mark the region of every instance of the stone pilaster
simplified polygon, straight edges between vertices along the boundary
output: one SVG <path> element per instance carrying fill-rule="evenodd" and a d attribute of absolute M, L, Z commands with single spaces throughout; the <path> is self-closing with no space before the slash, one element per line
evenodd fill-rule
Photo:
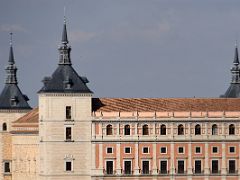
<path fill-rule="evenodd" d="M 209 150 L 209 146 L 207 142 L 205 144 L 205 157 L 204 170 L 204 174 L 207 175 L 210 173 L 209 168 L 209 152 L 208 154 Z"/>
<path fill-rule="evenodd" d="M 135 175 L 139 175 L 140 172 L 138 171 L 140 170 L 139 165 L 139 146 L 137 142 L 135 145 L 135 162 L 134 173 Z"/>
<path fill-rule="evenodd" d="M 121 161 L 120 156 L 120 145 L 121 144 L 117 143 L 116 148 L 116 157 L 117 155 L 116 162 L 116 174 L 119 175 L 122 173 L 121 170 L 122 172 L 121 165 L 120 159 Z"/>
<path fill-rule="evenodd" d="M 156 143 L 153 143 L 153 162 L 152 173 L 153 175 L 157 175 L 158 174 L 157 169 L 157 163 L 156 154 L 157 156 L 156 149 Z"/>

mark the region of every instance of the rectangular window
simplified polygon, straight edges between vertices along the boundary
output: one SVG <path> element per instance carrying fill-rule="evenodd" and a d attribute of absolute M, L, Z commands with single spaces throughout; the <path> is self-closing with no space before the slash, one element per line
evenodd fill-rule
<path fill-rule="evenodd" d="M 160 174 L 167 174 L 167 161 L 166 160 L 162 160 L 160 163 Z"/>
<path fill-rule="evenodd" d="M 182 160 L 178 160 L 178 173 L 180 174 L 184 174 L 184 161 Z"/>
<path fill-rule="evenodd" d="M 142 174 L 149 174 L 149 161 L 142 161 Z"/>
<path fill-rule="evenodd" d="M 112 147 L 108 147 L 107 149 L 107 153 L 110 154 L 114 153 L 113 152 L 113 148 Z"/>
<path fill-rule="evenodd" d="M 218 160 L 212 160 L 212 173 L 218 173 Z"/>
<path fill-rule="evenodd" d="M 231 174 L 235 173 L 236 169 L 236 167 L 235 160 L 229 160 L 229 173 Z"/>
<path fill-rule="evenodd" d="M 131 163 L 131 161 L 124 161 L 124 174 L 132 174 Z"/>
<path fill-rule="evenodd" d="M 229 147 L 229 152 L 231 153 L 235 153 L 235 147 Z"/>
<path fill-rule="evenodd" d="M 70 161 L 66 161 L 66 171 L 72 171 L 72 162 Z"/>
<path fill-rule="evenodd" d="M 195 160 L 195 172 L 196 174 L 200 174 L 202 170 L 201 169 L 201 160 Z"/>
<path fill-rule="evenodd" d="M 10 162 L 4 162 L 4 173 L 10 173 L 11 172 L 10 169 Z"/>
<path fill-rule="evenodd" d="M 201 153 L 201 148 L 200 147 L 196 147 L 195 152 L 197 153 Z"/>
<path fill-rule="evenodd" d="M 70 127 L 66 127 L 66 141 L 71 141 L 72 139 L 72 128 Z"/>
<path fill-rule="evenodd" d="M 106 161 L 106 174 L 113 174 L 113 161 Z"/>
<path fill-rule="evenodd" d="M 125 147 L 125 152 L 126 154 L 130 154 L 131 152 L 131 148 L 129 147 Z"/>
<path fill-rule="evenodd" d="M 213 147 L 212 150 L 213 153 L 218 153 L 218 147 Z"/>
<path fill-rule="evenodd" d="M 167 147 L 161 147 L 161 152 L 162 154 L 166 154 L 167 153 L 166 148 Z"/>
<path fill-rule="evenodd" d="M 184 153 L 184 148 L 183 147 L 179 147 L 178 149 L 178 153 Z"/>
<path fill-rule="evenodd" d="M 66 118 L 67 120 L 71 119 L 71 106 L 66 106 Z"/>
<path fill-rule="evenodd" d="M 143 147 L 143 153 L 146 153 L 144 154 L 149 153 L 149 147 Z"/>

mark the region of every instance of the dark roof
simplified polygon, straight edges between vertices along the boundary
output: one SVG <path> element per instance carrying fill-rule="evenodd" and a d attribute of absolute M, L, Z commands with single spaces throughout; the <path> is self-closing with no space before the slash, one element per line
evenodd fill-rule
<path fill-rule="evenodd" d="M 25 95 L 23 95 L 21 91 L 17 85 L 18 84 L 5 84 L 5 86 L 0 96 L 0 109 L 31 109 L 31 108 L 27 102 L 28 101 L 28 97 Z M 12 101 L 16 101 L 16 105 L 14 105 L 10 102 Z"/>
<path fill-rule="evenodd" d="M 157 112 L 165 111 L 169 111 L 173 112 L 180 111 L 233 111 L 240 111 L 240 98 L 92 98 L 92 105 L 93 111 L 114 112 L 122 112 L 120 111 L 126 112 L 141 111 L 148 112 L 159 111 Z"/>
<path fill-rule="evenodd" d="M 71 65 L 59 65 L 58 67 L 53 74 L 52 77 L 45 78 L 44 82 L 44 86 L 39 92 L 39 93 L 50 92 L 54 92 L 73 93 L 92 93 L 90 89 L 87 87 L 86 83 L 87 83 L 84 78 L 85 77 L 80 77 Z M 71 87 L 69 88 L 67 88 L 65 87 L 66 83 L 69 83 Z"/>
<path fill-rule="evenodd" d="M 220 97 L 229 98 L 240 98 L 240 84 L 232 84 L 234 83 L 230 84 L 230 85 L 225 94 Z"/>

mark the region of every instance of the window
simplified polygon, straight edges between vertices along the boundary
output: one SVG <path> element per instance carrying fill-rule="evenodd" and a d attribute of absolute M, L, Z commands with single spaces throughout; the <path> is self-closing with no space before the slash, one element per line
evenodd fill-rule
<path fill-rule="evenodd" d="M 167 160 L 162 160 L 160 163 L 160 174 L 167 174 Z"/>
<path fill-rule="evenodd" d="M 10 167 L 10 162 L 6 162 L 8 161 L 4 162 L 4 173 L 10 173 L 11 172 Z"/>
<path fill-rule="evenodd" d="M 3 131 L 7 131 L 7 124 L 5 123 L 3 123 L 2 128 Z"/>
<path fill-rule="evenodd" d="M 149 135 L 149 132 L 148 125 L 143 125 L 142 130 L 142 134 L 145 135 Z"/>
<path fill-rule="evenodd" d="M 66 166 L 66 171 L 72 171 L 72 161 L 66 161 L 66 165 L 65 168 Z"/>
<path fill-rule="evenodd" d="M 66 141 L 71 141 L 72 139 L 72 128 L 70 127 L 66 127 Z"/>
<path fill-rule="evenodd" d="M 229 125 L 229 135 L 235 135 L 235 128 L 234 124 L 230 124 L 232 125 Z"/>
<path fill-rule="evenodd" d="M 149 161 L 142 161 L 142 174 L 149 174 Z"/>
<path fill-rule="evenodd" d="M 125 152 L 126 154 L 130 154 L 131 152 L 131 148 L 129 147 L 125 147 Z"/>
<path fill-rule="evenodd" d="M 160 152 L 161 150 L 162 155 L 163 154 L 167 153 L 166 148 L 167 147 L 161 147 Z"/>
<path fill-rule="evenodd" d="M 178 172 L 179 174 L 183 174 L 184 172 L 184 161 L 182 160 L 178 160 Z"/>
<path fill-rule="evenodd" d="M 124 161 L 124 174 L 132 174 L 131 161 Z"/>
<path fill-rule="evenodd" d="M 200 147 L 196 147 L 195 150 L 196 153 L 201 153 L 201 148 Z"/>
<path fill-rule="evenodd" d="M 112 125 L 108 124 L 110 125 L 107 125 L 106 130 L 106 134 L 109 135 L 113 135 L 112 129 Z"/>
<path fill-rule="evenodd" d="M 69 119 L 67 120 L 71 119 L 71 106 L 66 106 L 66 119 Z"/>
<path fill-rule="evenodd" d="M 161 126 L 161 130 L 160 128 L 161 131 L 160 134 L 162 135 L 166 135 L 166 125 L 162 124 Z"/>
<path fill-rule="evenodd" d="M 143 147 L 143 152 L 144 154 L 149 153 L 149 147 Z"/>
<path fill-rule="evenodd" d="M 217 135 L 218 133 L 218 128 L 216 124 L 215 124 L 213 125 L 212 126 L 212 135 Z"/>
<path fill-rule="evenodd" d="M 235 160 L 229 160 L 229 172 L 230 174 L 235 173 L 236 169 Z"/>
<path fill-rule="evenodd" d="M 113 174 L 113 161 L 106 161 L 106 174 Z"/>
<path fill-rule="evenodd" d="M 184 148 L 182 147 L 178 147 L 178 153 L 184 153 Z"/>
<path fill-rule="evenodd" d="M 195 160 L 195 173 L 197 174 L 201 173 L 202 169 L 201 171 L 201 160 Z"/>
<path fill-rule="evenodd" d="M 124 135 L 130 135 L 130 125 L 125 125 L 124 130 Z"/>
<path fill-rule="evenodd" d="M 113 148 L 112 147 L 108 147 L 107 150 L 107 154 L 112 154 L 113 152 Z"/>
<path fill-rule="evenodd" d="M 235 147 L 229 147 L 229 152 L 231 153 L 235 153 Z"/>
<path fill-rule="evenodd" d="M 182 124 L 181 123 L 178 127 L 178 135 L 184 135 L 184 128 Z"/>
<path fill-rule="evenodd" d="M 213 153 L 218 153 L 218 147 L 213 147 L 212 150 Z"/>
<path fill-rule="evenodd" d="M 218 173 L 218 160 L 212 160 L 212 173 Z"/>
<path fill-rule="evenodd" d="M 195 135 L 201 135 L 201 127 L 198 123 L 195 127 Z"/>

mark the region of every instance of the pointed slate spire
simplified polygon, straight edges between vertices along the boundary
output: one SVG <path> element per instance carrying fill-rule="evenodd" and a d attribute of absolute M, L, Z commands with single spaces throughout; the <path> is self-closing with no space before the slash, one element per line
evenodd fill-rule
<path fill-rule="evenodd" d="M 236 41 L 235 50 L 235 55 L 233 63 L 235 65 L 239 65 L 239 61 L 238 52 L 238 48 L 237 43 Z"/>
<path fill-rule="evenodd" d="M 239 69 L 240 71 L 239 67 L 239 63 L 238 50 L 238 46 L 236 42 L 235 49 L 235 53 L 234 57 L 233 66 L 231 69 L 232 77 L 232 82 L 230 83 L 234 84 L 238 84 L 240 83 L 239 72 L 240 74 Z"/>
<path fill-rule="evenodd" d="M 8 65 L 5 70 L 6 70 L 7 76 L 6 80 L 6 84 L 18 84 L 17 79 L 17 68 L 15 64 L 14 57 L 12 42 L 12 33 L 10 33 L 10 47 L 9 58 Z"/>
<path fill-rule="evenodd" d="M 62 45 L 60 46 L 58 50 L 59 50 L 60 54 L 59 63 L 59 65 L 71 65 L 71 60 L 70 56 L 71 48 L 68 44 L 69 43 L 67 33 L 66 21 L 65 12 L 65 7 L 64 9 L 64 22 L 62 36 L 62 42 L 61 40 Z"/>

